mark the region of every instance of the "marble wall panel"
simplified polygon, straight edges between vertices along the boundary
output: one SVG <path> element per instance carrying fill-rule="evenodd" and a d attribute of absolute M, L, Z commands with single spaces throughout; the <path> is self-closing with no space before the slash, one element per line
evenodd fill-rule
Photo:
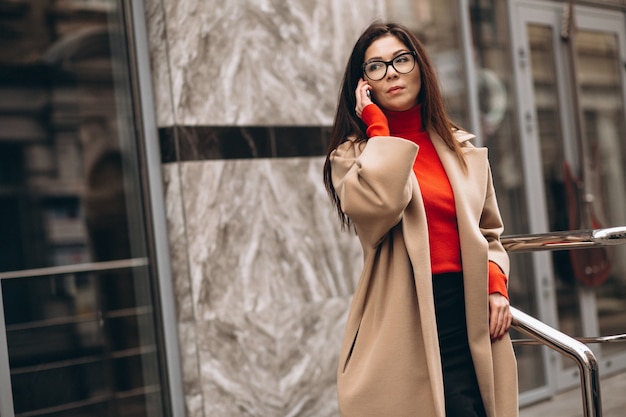
<path fill-rule="evenodd" d="M 335 382 L 339 350 L 350 297 L 339 297 L 316 303 L 296 304 L 267 307 L 263 310 L 240 315 L 236 314 L 222 319 L 203 320 L 198 323 L 198 347 L 200 356 L 205 415 L 209 416 L 308 417 L 334 417 L 338 415 Z"/>
<path fill-rule="evenodd" d="M 350 0 L 238 0 L 225 2 L 213 0 L 148 0 L 147 4 L 153 59 L 153 69 L 156 73 L 157 111 L 166 113 L 158 117 L 159 123 L 169 123 L 173 111 L 175 124 L 188 125 L 331 125 L 336 102 L 339 82 L 349 53 L 359 33 L 375 18 L 384 18 L 384 0 L 357 2 Z M 164 64 L 169 66 L 170 86 L 174 108 L 168 110 L 167 86 L 163 85 L 160 74 L 165 74 Z M 159 13 L 158 3 L 164 4 L 164 13 Z M 162 52 L 163 45 L 167 45 L 167 55 Z"/>
<path fill-rule="evenodd" d="M 191 286 L 189 278 L 188 257 L 188 249 L 185 220 L 183 208 L 183 196 L 181 187 L 180 170 L 179 164 L 173 163 L 163 165 L 162 171 L 164 186 L 164 195 L 170 250 L 170 259 L 175 291 L 177 318 L 178 322 L 188 322 L 194 320 L 194 306 L 191 294 Z"/>
<path fill-rule="evenodd" d="M 260 311 L 277 304 L 300 304 L 323 301 L 333 297 L 351 295 L 362 264 L 362 255 L 354 234 L 341 232 L 322 183 L 323 158 L 286 158 L 282 159 L 253 159 L 187 162 L 182 164 L 181 170 L 188 244 L 191 287 L 196 319 L 203 320 L 223 317 L 236 312 Z"/>
<path fill-rule="evenodd" d="M 202 388 L 199 363 L 196 325 L 193 312 L 194 308 L 191 295 L 191 283 L 189 278 L 188 253 L 183 208 L 183 197 L 181 189 L 180 172 L 179 164 L 163 164 L 162 172 L 164 184 L 164 196 L 165 200 L 168 232 L 170 243 L 170 260 L 174 284 L 176 305 L 178 338 L 180 343 L 183 389 L 185 397 L 186 417 L 204 417 Z"/>
<path fill-rule="evenodd" d="M 192 356 L 182 362 L 191 364 L 197 358 L 198 369 L 183 368 L 188 409 L 192 407 L 199 388 L 205 415 L 252 416 L 337 416 L 335 386 L 337 358 L 349 303 L 362 266 L 362 253 L 356 237 L 352 232 L 341 232 L 321 180 L 323 158 L 284 158 L 185 162 L 181 164 L 181 181 L 188 240 L 189 274 L 194 310 L 195 334 L 181 335 L 183 354 Z"/>
<path fill-rule="evenodd" d="M 178 322 L 178 334 L 179 340 L 184 341 L 181 345 L 181 360 L 183 383 L 184 400 L 186 412 L 186 417 L 204 417 L 204 396 L 202 390 L 202 385 L 200 361 L 198 341 L 198 329 L 195 321 Z"/>
<path fill-rule="evenodd" d="M 158 126 L 173 126 L 176 118 L 171 93 L 171 77 L 169 69 L 169 58 L 167 46 L 167 37 L 165 21 L 165 12 L 162 0 L 144 0 L 145 7 L 146 23 L 150 48 L 150 56 L 151 66 L 154 104 Z"/>

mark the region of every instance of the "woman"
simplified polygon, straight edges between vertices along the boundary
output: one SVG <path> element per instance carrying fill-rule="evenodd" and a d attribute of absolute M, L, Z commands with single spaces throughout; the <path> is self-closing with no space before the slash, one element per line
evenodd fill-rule
<path fill-rule="evenodd" d="M 434 69 L 416 36 L 399 24 L 373 23 L 357 41 L 346 68 L 324 171 L 324 181 L 343 226 L 354 226 L 364 252 L 364 267 L 350 308 L 338 371 L 338 398 L 342 417 L 431 417 L 476 416 L 503 417 L 518 416 L 516 363 L 508 331 L 512 320 L 507 291 L 508 257 L 499 240 L 503 228 L 494 192 L 486 150 L 473 147 L 469 141 L 473 136 L 457 129 L 447 117 Z"/>

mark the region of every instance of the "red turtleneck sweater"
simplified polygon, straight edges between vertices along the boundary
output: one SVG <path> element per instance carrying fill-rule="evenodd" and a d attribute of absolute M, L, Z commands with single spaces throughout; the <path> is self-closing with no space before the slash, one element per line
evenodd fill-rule
<path fill-rule="evenodd" d="M 406 111 L 398 112 L 382 110 L 377 105 L 368 105 L 363 109 L 362 120 L 368 125 L 367 132 L 368 137 L 379 136 L 395 136 L 409 140 L 419 145 L 419 151 L 413 166 L 413 170 L 419 183 L 428 224 L 431 264 L 433 275 L 448 272 L 460 272 L 462 269 L 460 251 L 460 243 L 453 192 L 446 173 L 428 133 L 422 129 L 420 105 L 416 106 Z M 489 261 L 489 293 L 498 292 L 508 298 L 508 294 L 506 286 L 507 278 L 495 263 Z"/>

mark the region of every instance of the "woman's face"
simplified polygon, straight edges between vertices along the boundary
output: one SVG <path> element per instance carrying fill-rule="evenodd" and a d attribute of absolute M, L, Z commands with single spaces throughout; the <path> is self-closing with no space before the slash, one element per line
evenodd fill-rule
<path fill-rule="evenodd" d="M 417 104 L 417 98 L 421 88 L 421 81 L 420 70 L 416 62 L 414 68 L 408 73 L 404 74 L 400 73 L 391 65 L 387 65 L 387 71 L 384 77 L 378 81 L 374 81 L 365 76 L 363 78 L 368 82 L 371 87 L 371 94 L 373 99 L 376 104 L 385 109 L 393 111 L 405 111 Z M 405 44 L 393 35 L 387 35 L 374 41 L 365 51 L 364 62 L 367 63 L 371 61 L 390 61 L 402 54 L 410 51 Z"/>

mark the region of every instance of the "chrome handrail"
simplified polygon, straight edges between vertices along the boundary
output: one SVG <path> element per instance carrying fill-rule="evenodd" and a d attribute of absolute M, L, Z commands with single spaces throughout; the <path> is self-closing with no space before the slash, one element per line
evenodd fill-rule
<path fill-rule="evenodd" d="M 626 243 L 626 227 L 612 227 L 601 229 L 566 231 L 524 235 L 518 235 L 504 236 L 500 239 L 503 245 L 508 252 L 528 252 L 533 251 L 556 250 L 578 249 L 602 246 L 609 246 L 618 245 Z"/>
<path fill-rule="evenodd" d="M 624 342 L 626 341 L 626 334 L 617 334 L 615 335 L 604 336 L 594 337 L 574 337 L 574 339 L 582 343 L 587 344 L 605 343 Z M 542 344 L 541 342 L 535 339 L 516 339 L 512 341 L 514 345 L 533 345 Z"/>
<path fill-rule="evenodd" d="M 574 360 L 578 366 L 580 374 L 582 394 L 583 410 L 585 417 L 602 417 L 599 377 L 599 369 L 597 360 L 592 350 L 583 343 L 559 331 L 515 308 L 511 306 L 511 311 L 513 315 L 513 320 L 512 327 L 563 355 L 564 355 Z"/>
<path fill-rule="evenodd" d="M 580 372 L 583 408 L 584 417 L 602 417 L 601 403 L 599 369 L 597 360 L 591 349 L 584 343 L 598 343 L 626 341 L 626 334 L 575 339 L 559 331 L 511 306 L 513 317 L 512 327 L 533 339 L 513 340 L 514 345 L 542 344 L 574 360 L 578 366 Z M 507 236 L 501 237 L 501 241 L 507 252 L 526 252 L 552 250 L 564 250 L 617 245 L 626 243 L 626 227 L 613 227 L 601 229 L 568 231 L 526 235 Z"/>

